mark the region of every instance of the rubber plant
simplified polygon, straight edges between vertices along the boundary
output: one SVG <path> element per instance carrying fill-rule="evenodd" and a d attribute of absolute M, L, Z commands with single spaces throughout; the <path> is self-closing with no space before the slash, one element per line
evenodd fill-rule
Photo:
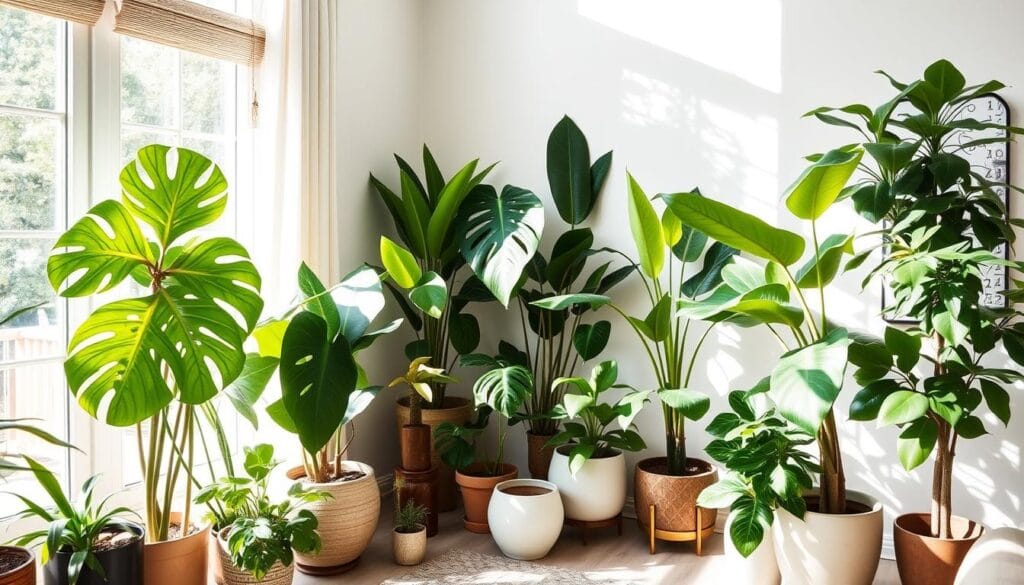
<path fill-rule="evenodd" d="M 916 322 L 910 327 L 886 326 L 883 338 L 869 338 L 851 355 L 862 390 L 855 396 L 849 416 L 854 419 L 901 427 L 896 449 L 903 466 L 910 471 L 934 455 L 930 528 L 932 537 L 951 538 L 952 477 L 958 440 L 979 438 L 988 432 L 980 416 L 984 404 L 1005 425 L 1011 416 L 1008 386 L 1022 379 L 1018 370 L 987 367 L 985 357 L 1002 348 L 1017 365 L 1024 364 L 1024 326 L 1014 305 L 1024 297 L 1020 281 L 1004 293 L 1010 302 L 1006 308 L 982 306 L 982 269 L 987 266 L 1020 266 L 995 253 L 1002 246 L 1010 249 L 1019 220 L 1010 220 L 1000 190 L 1021 190 L 1005 182 L 1006 176 L 987 178 L 972 168 L 966 155 L 972 150 L 1003 142 L 1024 130 L 979 118 L 968 107 L 970 100 L 1005 87 L 997 80 L 969 86 L 959 69 L 943 59 L 928 66 L 921 78 L 904 84 L 883 73 L 896 90 L 896 95 L 874 110 L 859 103 L 839 108 L 818 108 L 808 113 L 824 122 L 856 129 L 870 158 L 862 162 L 863 179 L 848 189 L 853 206 L 860 215 L 879 226 L 880 237 L 855 260 L 858 264 L 880 248 L 883 252 L 864 283 L 880 279 L 889 284 L 893 302 L 884 309 L 890 318 Z M 967 141 L 957 140 L 962 131 L 985 131 L 989 136 Z"/>
<path fill-rule="evenodd" d="M 561 311 L 578 306 L 597 307 L 607 305 L 617 312 L 634 332 L 649 361 L 654 374 L 663 414 L 668 474 L 674 476 L 686 475 L 687 457 L 685 421 L 701 419 L 710 408 L 710 400 L 706 393 L 690 388 L 690 382 L 701 350 L 716 323 L 710 323 L 698 331 L 699 322 L 675 313 L 674 309 L 682 302 L 703 299 L 722 281 L 724 265 L 738 252 L 735 248 L 709 239 L 705 233 L 684 225 L 668 207 L 659 215 L 652 202 L 632 175 L 628 175 L 628 207 L 630 227 L 639 258 L 638 266 L 649 308 L 646 316 L 632 316 L 610 297 L 595 292 L 554 296 L 532 302 L 534 306 L 551 311 Z M 670 200 L 668 195 L 659 195 L 660 199 Z"/>
<path fill-rule="evenodd" d="M 755 216 L 695 193 L 680 193 L 663 196 L 672 212 L 686 225 L 764 262 L 756 262 L 744 256 L 734 256 L 722 272 L 722 281 L 704 300 L 679 303 L 680 315 L 716 322 L 728 320 L 740 326 L 764 326 L 779 342 L 784 352 L 760 388 L 775 405 L 779 416 L 816 440 L 820 463 L 818 511 L 825 514 L 846 513 L 846 481 L 833 406 L 845 380 L 851 334 L 828 321 L 825 290 L 839 272 L 844 256 L 853 252 L 851 235 L 839 233 L 820 240 L 816 221 L 836 202 L 864 154 L 857 148 L 844 148 L 811 158 L 815 160 L 784 193 L 785 205 L 792 215 L 809 223 L 811 254 L 801 265 L 808 243 L 797 233 L 771 226 Z M 782 497 L 780 504 L 801 519 L 807 506 L 804 497 L 787 497 L 793 493 L 801 493 L 803 485 L 787 474 L 780 482 L 769 487 Z M 765 519 L 762 511 L 754 518 Z"/>
<path fill-rule="evenodd" d="M 470 302 L 497 300 L 507 306 L 522 270 L 537 248 L 544 225 L 543 207 L 539 199 L 530 191 L 507 184 L 500 193 L 482 182 L 494 165 L 477 172 L 477 160 L 469 162 L 450 178 L 445 179 L 429 149 L 424 145 L 423 156 L 426 181 L 421 181 L 410 165 L 397 154 L 401 187 L 396 193 L 371 174 L 370 180 L 391 214 L 401 244 L 382 235 L 379 254 L 387 275 L 387 285 L 400 304 L 417 338 L 406 347 L 407 358 L 429 357 L 429 366 L 451 372 L 461 354 L 471 353 L 479 345 L 480 331 L 478 320 L 465 309 Z M 443 408 L 445 403 L 446 382 L 433 382 L 428 408 Z M 400 294 L 399 290 L 408 290 L 408 301 Z"/>
<path fill-rule="evenodd" d="M 86 297 L 111 290 L 129 279 L 146 290 L 141 295 L 128 292 L 123 298 L 98 306 L 76 331 L 69 342 L 65 371 L 71 391 L 88 414 L 116 427 L 135 426 L 144 485 L 148 541 L 157 542 L 168 540 L 171 508 L 177 494 L 179 479 L 192 476 L 197 430 L 203 416 L 216 419 L 209 401 L 242 373 L 247 358 L 242 345 L 261 314 L 260 277 L 243 246 L 228 237 L 203 237 L 197 231 L 214 223 L 226 209 L 228 183 L 219 167 L 202 154 L 185 148 L 149 144 L 120 173 L 122 198 L 99 202 L 57 240 L 47 265 L 50 283 L 64 297 Z M 185 482 L 184 527 L 190 524 L 192 482 Z"/>

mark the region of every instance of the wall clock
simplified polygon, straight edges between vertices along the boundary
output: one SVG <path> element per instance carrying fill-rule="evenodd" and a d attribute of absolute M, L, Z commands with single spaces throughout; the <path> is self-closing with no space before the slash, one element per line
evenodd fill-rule
<path fill-rule="evenodd" d="M 971 130 L 962 129 L 954 132 L 949 141 L 951 148 L 974 140 L 1003 137 L 1004 141 L 970 147 L 960 153 L 970 162 L 973 170 L 989 180 L 1000 184 L 993 189 L 1002 199 L 1009 214 L 1008 185 L 1010 165 L 1009 139 L 1006 131 L 1001 129 Z M 958 114 L 957 119 L 968 118 L 1005 125 L 1010 125 L 1008 104 L 997 94 L 985 94 L 967 102 Z M 999 292 L 1006 289 L 1008 270 L 1007 266 L 985 266 L 982 272 L 984 289 L 980 301 L 983 307 L 1004 308 L 1008 299 Z M 889 286 L 883 282 L 882 289 L 882 300 L 883 316 L 886 321 L 896 323 L 911 323 L 916 321 L 903 317 L 886 317 L 884 311 L 892 302 L 892 294 Z M 1008 252 L 1006 244 L 1002 244 L 993 253 L 1007 258 Z"/>

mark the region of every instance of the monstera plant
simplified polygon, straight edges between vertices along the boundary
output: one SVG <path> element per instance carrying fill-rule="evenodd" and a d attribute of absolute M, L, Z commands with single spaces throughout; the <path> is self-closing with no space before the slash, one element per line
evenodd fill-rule
<path fill-rule="evenodd" d="M 98 306 L 70 339 L 65 367 L 68 383 L 80 406 L 92 416 L 115 426 L 135 426 L 144 481 L 148 540 L 161 541 L 168 539 L 171 511 L 179 478 L 192 475 L 198 419 L 197 412 L 209 407 L 209 400 L 241 374 L 247 358 L 242 345 L 259 318 L 263 305 L 260 294 L 261 279 L 244 248 L 232 238 L 200 236 L 196 231 L 215 222 L 226 208 L 228 184 L 220 168 L 202 154 L 183 148 L 152 145 L 142 148 L 121 173 L 122 199 L 99 202 L 57 240 L 47 266 L 50 283 L 64 297 L 84 297 L 110 291 L 129 280 L 134 286 L 121 287 L 122 298 Z M 189 526 L 191 497 L 186 497 L 182 526 Z"/>

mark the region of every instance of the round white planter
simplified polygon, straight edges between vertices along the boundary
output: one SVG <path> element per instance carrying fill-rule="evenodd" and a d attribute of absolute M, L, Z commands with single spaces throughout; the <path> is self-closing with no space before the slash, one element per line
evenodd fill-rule
<path fill-rule="evenodd" d="M 767 531 L 760 545 L 745 559 L 736 549 L 729 535 L 733 520 L 731 516 L 725 524 L 724 537 L 725 555 L 728 562 L 728 581 L 734 583 L 741 583 L 745 585 L 781 585 L 782 580 L 775 554 L 772 531 Z"/>
<path fill-rule="evenodd" d="M 530 479 L 515 479 L 499 483 L 495 488 L 488 507 L 488 522 L 492 536 L 504 555 L 518 560 L 534 560 L 546 556 L 560 535 L 564 519 L 564 508 L 557 486 L 547 481 Z"/>
<path fill-rule="evenodd" d="M 824 583 L 831 585 L 870 585 L 876 573 L 880 557 L 883 525 L 883 508 L 876 499 L 864 493 L 848 490 L 846 499 L 865 505 L 870 511 L 847 514 L 823 514 L 816 512 L 807 512 L 803 521 L 782 509 L 777 510 L 773 530 L 776 557 L 783 580 L 787 585 L 816 585 Z"/>
<path fill-rule="evenodd" d="M 557 486 L 562 497 L 566 518 L 582 521 L 598 521 L 614 518 L 620 514 L 625 503 L 627 479 L 624 453 L 618 452 L 612 457 L 589 459 L 574 476 L 569 470 L 568 457 L 561 446 L 554 452 L 548 473 L 548 480 Z"/>

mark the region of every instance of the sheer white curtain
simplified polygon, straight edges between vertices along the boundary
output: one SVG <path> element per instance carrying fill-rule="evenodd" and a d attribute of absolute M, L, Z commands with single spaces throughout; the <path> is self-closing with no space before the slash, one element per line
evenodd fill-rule
<path fill-rule="evenodd" d="M 264 0 L 257 5 L 259 18 L 268 31 L 264 62 L 256 72 L 259 107 L 258 125 L 255 133 L 256 163 L 255 191 L 257 199 L 254 256 L 265 276 L 264 285 L 268 307 L 271 311 L 285 306 L 295 289 L 295 273 L 300 260 L 305 261 L 329 286 L 340 279 L 336 161 L 337 148 L 335 103 L 337 82 L 337 8 L 334 0 Z"/>

